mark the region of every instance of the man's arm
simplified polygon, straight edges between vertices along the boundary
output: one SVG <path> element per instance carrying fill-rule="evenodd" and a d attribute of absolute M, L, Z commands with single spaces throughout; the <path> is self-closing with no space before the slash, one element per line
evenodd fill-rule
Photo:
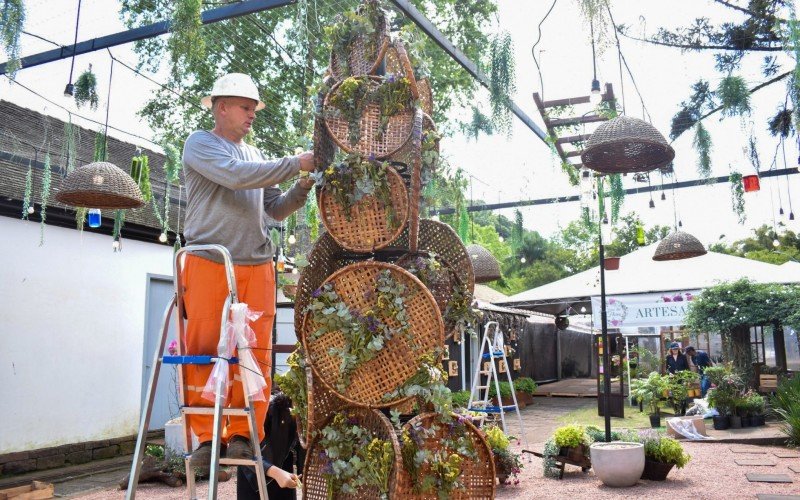
<path fill-rule="evenodd" d="M 277 188 L 272 188 L 264 189 L 264 207 L 267 214 L 274 219 L 279 221 L 283 220 L 304 205 L 310 190 L 313 186 L 313 182 L 308 179 L 301 179 L 296 182 L 287 192 L 283 193 Z"/>
<path fill-rule="evenodd" d="M 278 184 L 294 176 L 300 171 L 300 157 L 287 157 L 272 161 L 246 161 L 235 158 L 225 148 L 221 140 L 214 137 L 210 134 L 195 133 L 188 138 L 184 147 L 183 158 L 184 164 L 210 180 L 232 190 L 264 188 Z"/>

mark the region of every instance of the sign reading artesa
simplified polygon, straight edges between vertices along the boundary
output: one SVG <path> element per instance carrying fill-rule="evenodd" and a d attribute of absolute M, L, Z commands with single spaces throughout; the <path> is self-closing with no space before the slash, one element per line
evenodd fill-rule
<path fill-rule="evenodd" d="M 628 327 L 678 326 L 682 325 L 690 302 L 698 295 L 699 291 L 690 291 L 629 295 L 607 296 L 606 301 L 606 307 L 608 326 L 613 328 Z M 599 329 L 600 321 L 600 297 L 592 297 L 592 310 L 594 323 Z"/>

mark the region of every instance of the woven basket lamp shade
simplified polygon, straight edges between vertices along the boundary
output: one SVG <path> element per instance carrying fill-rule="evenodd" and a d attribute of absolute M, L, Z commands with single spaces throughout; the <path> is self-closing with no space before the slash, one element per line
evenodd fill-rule
<path fill-rule="evenodd" d="M 670 234 L 659 243 L 652 260 L 658 261 L 681 260 L 705 255 L 707 251 L 699 240 L 690 234 L 681 231 L 677 231 Z"/>
<path fill-rule="evenodd" d="M 59 191 L 55 196 L 56 200 L 63 204 L 75 207 L 106 209 L 128 209 L 141 207 L 144 203 L 141 192 L 135 181 L 128 174 L 118 167 L 108 162 L 94 162 L 89 164 L 73 169 L 64 180 Z"/>
<path fill-rule="evenodd" d="M 640 119 L 624 116 L 619 116 L 600 125 L 587 141 L 587 145 L 581 155 L 581 159 L 584 166 L 595 171 L 609 174 L 639 172 L 646 172 L 667 166 L 675 157 L 674 149 L 669 145 L 661 133 L 650 124 Z"/>
<path fill-rule="evenodd" d="M 500 265 L 496 258 L 485 248 L 476 244 L 472 244 L 467 246 L 467 253 L 471 258 L 474 271 L 475 283 L 487 283 L 499 279 L 501 275 Z"/>

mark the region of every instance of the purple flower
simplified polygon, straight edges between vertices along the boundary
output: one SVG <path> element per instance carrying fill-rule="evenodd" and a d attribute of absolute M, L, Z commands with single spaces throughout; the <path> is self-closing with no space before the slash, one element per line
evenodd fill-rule
<path fill-rule="evenodd" d="M 678 294 L 673 297 L 673 301 L 676 302 L 681 302 L 684 300 L 682 296 L 683 295 Z"/>
<path fill-rule="evenodd" d="M 319 288 L 318 288 L 312 292 L 312 297 L 314 298 L 318 298 L 322 295 L 323 291 L 321 287 Z"/>
<path fill-rule="evenodd" d="M 376 157 L 374 153 L 370 153 L 368 156 L 368 160 L 371 161 L 375 161 L 376 159 Z"/>
<path fill-rule="evenodd" d="M 672 302 L 672 299 L 669 297 L 663 296 L 662 299 L 665 302 Z"/>
<path fill-rule="evenodd" d="M 388 75 L 387 73 L 387 79 L 386 77 L 387 82 L 392 83 L 393 83 L 396 81 L 396 77 L 393 73 L 389 73 Z"/>

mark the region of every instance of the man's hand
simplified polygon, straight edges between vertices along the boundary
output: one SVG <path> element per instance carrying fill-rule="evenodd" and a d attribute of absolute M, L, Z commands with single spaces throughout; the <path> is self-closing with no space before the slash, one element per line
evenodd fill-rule
<path fill-rule="evenodd" d="M 299 186 L 305 189 L 309 189 L 309 190 L 314 186 L 315 182 L 313 178 L 307 176 L 305 177 L 301 177 L 298 181 Z"/>
<path fill-rule="evenodd" d="M 300 171 L 313 172 L 315 169 L 313 152 L 307 151 L 296 156 L 299 158 L 300 166 Z"/>

